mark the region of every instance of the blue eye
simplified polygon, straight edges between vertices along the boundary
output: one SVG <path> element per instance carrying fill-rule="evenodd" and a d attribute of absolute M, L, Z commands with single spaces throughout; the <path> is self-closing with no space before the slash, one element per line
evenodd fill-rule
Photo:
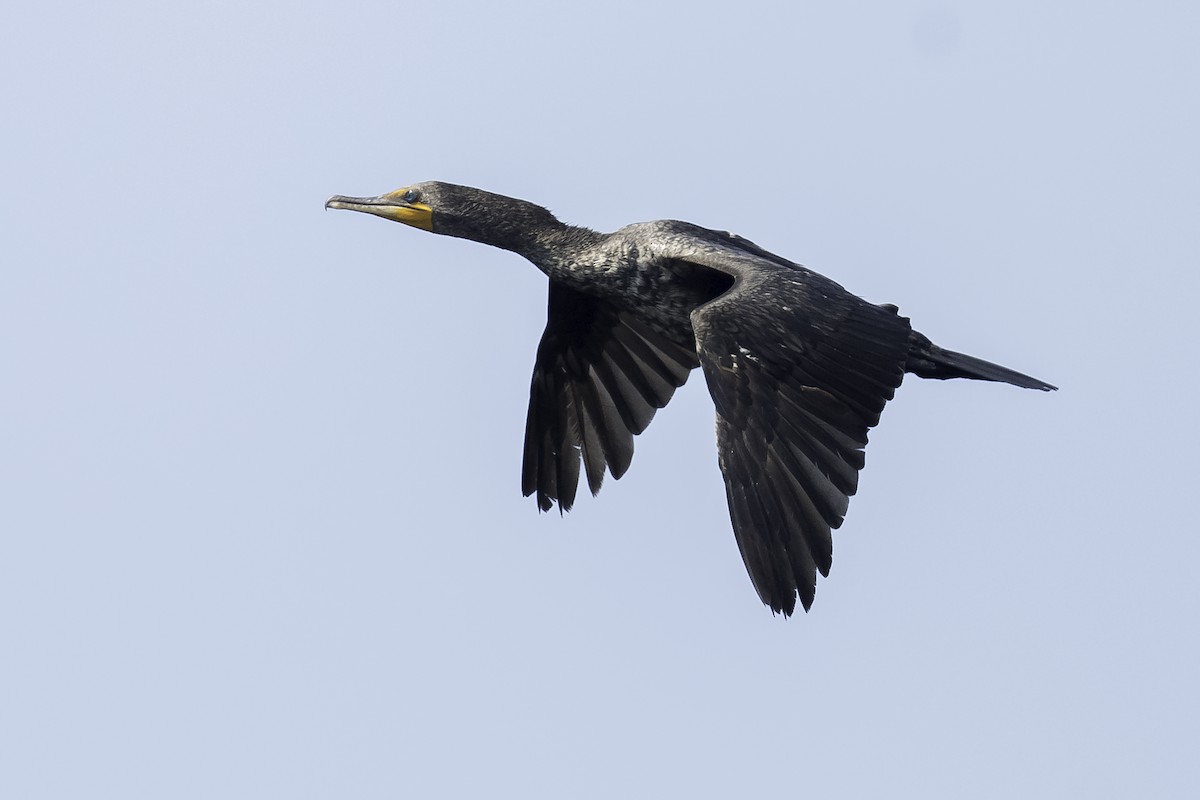
<path fill-rule="evenodd" d="M 419 193 L 415 190 L 409 189 L 411 190 L 406 191 L 402 197 L 402 201 L 409 204 L 415 203 L 420 197 Z"/>

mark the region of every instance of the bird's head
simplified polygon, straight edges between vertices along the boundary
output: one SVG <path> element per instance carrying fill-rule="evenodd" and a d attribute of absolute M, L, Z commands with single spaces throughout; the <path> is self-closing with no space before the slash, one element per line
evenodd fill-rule
<path fill-rule="evenodd" d="M 523 243 L 531 234 L 546 227 L 561 225 L 548 210 L 531 203 L 469 187 L 434 181 L 410 185 L 378 197 L 362 198 L 337 195 L 326 201 L 325 208 L 345 209 L 367 213 L 439 234 L 469 239 L 506 249 L 520 251 Z"/>

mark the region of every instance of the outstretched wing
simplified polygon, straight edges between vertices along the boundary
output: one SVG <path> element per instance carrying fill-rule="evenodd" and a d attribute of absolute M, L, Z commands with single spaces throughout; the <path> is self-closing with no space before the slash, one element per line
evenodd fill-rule
<path fill-rule="evenodd" d="M 582 459 L 591 493 L 596 494 L 601 487 L 606 467 L 617 480 L 628 470 L 633 452 L 633 437 L 648 426 L 656 410 L 666 405 L 676 388 L 682 385 L 699 362 L 693 348 L 670 340 L 598 299 L 551 281 L 547 325 L 538 348 L 531 386 L 524 450 L 522 490 L 526 497 L 536 492 L 539 508 L 548 511 L 556 500 L 562 512 L 570 509 L 574 502 Z"/>
<path fill-rule="evenodd" d="M 735 534 L 744 562 L 762 601 L 778 613 L 792 614 L 797 594 L 806 611 L 814 599 L 817 572 L 827 576 L 832 560 L 831 530 L 840 526 L 856 488 L 869 432 L 902 379 L 910 329 L 907 319 L 896 315 L 894 308 L 871 305 L 819 275 L 730 237 L 727 247 L 710 241 L 682 259 L 736 276 L 733 287 L 692 313 L 692 320 L 704 373 L 716 406 L 719 457 Z"/>

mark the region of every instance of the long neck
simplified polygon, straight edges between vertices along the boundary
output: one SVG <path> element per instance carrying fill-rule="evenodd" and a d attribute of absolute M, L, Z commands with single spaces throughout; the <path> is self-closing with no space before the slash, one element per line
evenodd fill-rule
<path fill-rule="evenodd" d="M 501 198 L 504 203 L 493 203 L 476 210 L 455 226 L 455 230 L 446 232 L 523 255 L 547 274 L 574 261 L 578 254 L 601 239 L 601 234 L 586 228 L 567 225 L 558 220 L 547 209 L 528 202 L 509 198 Z"/>
<path fill-rule="evenodd" d="M 516 247 L 509 248 L 526 258 L 548 274 L 557 272 L 577 262 L 581 253 L 601 240 L 602 235 L 588 228 L 567 225 L 555 219 L 552 225 L 545 225 L 524 231 Z"/>

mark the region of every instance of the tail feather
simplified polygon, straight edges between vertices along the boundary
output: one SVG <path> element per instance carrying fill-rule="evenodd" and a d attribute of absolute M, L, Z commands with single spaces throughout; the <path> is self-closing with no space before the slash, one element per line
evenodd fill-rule
<path fill-rule="evenodd" d="M 1019 372 L 975 357 L 944 349 L 934 344 L 926 337 L 913 331 L 905 371 L 923 378 L 943 379 L 960 378 L 1001 382 L 1025 388 L 1054 392 L 1058 387 Z"/>

